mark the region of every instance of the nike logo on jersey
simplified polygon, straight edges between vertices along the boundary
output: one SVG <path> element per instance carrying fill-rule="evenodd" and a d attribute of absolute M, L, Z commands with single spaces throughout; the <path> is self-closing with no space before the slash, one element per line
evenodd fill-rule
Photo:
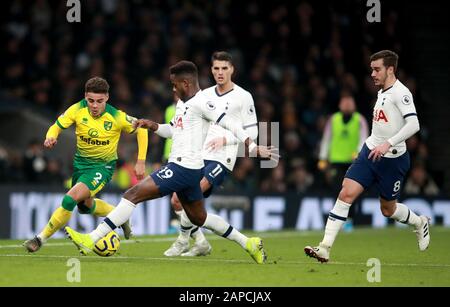
<path fill-rule="evenodd" d="M 373 117 L 373 121 L 377 122 L 381 121 L 388 122 L 388 119 L 386 115 L 383 111 L 382 109 L 374 109 Z"/>

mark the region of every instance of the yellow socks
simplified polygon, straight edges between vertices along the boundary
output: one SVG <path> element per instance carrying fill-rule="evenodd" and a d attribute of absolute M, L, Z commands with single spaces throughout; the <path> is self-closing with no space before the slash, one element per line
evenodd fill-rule
<path fill-rule="evenodd" d="M 93 213 L 95 216 L 104 217 L 108 215 L 115 207 L 111 205 L 100 199 L 96 198 L 94 199 L 95 203 L 95 210 Z"/>
<path fill-rule="evenodd" d="M 70 220 L 70 219 L 72 212 L 65 209 L 61 207 L 60 207 L 55 210 L 47 224 L 39 235 L 39 238 L 43 241 L 44 241 L 50 237 Z"/>

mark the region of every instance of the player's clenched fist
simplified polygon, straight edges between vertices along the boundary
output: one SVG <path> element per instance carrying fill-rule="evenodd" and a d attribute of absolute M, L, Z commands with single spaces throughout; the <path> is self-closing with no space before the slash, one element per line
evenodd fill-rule
<path fill-rule="evenodd" d="M 52 148 L 57 143 L 57 139 L 55 138 L 47 138 L 44 142 L 44 147 L 48 148 Z"/>

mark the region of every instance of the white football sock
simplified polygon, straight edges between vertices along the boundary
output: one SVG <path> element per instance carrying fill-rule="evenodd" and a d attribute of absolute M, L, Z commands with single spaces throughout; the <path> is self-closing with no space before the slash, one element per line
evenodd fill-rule
<path fill-rule="evenodd" d="M 200 227 L 195 226 L 191 231 L 191 236 L 195 241 L 196 242 L 200 242 L 207 239 L 205 237 L 203 233 L 203 232 Z"/>
<path fill-rule="evenodd" d="M 178 240 L 189 241 L 191 230 L 195 227 L 189 219 L 185 211 L 183 210 L 180 211 L 180 231 L 179 235 Z"/>
<path fill-rule="evenodd" d="M 40 239 L 42 246 L 45 242 L 46 244 L 47 239 L 42 233 L 36 236 Z"/>
<path fill-rule="evenodd" d="M 421 220 L 418 216 L 405 205 L 401 203 L 397 203 L 396 205 L 396 209 L 393 214 L 390 218 L 402 223 L 414 226 L 417 228 L 420 227 L 422 221 Z"/>
<path fill-rule="evenodd" d="M 128 220 L 129 220 L 136 205 L 124 198 L 122 198 L 120 202 L 107 216 L 104 220 L 95 230 L 90 233 L 90 235 L 93 241 L 96 242 L 105 236 L 110 232 L 123 224 Z"/>
<path fill-rule="evenodd" d="M 331 211 L 327 220 L 324 237 L 321 244 L 331 248 L 335 240 L 338 233 L 347 219 L 349 210 L 351 205 L 338 199 L 337 198 L 335 205 Z"/>
<path fill-rule="evenodd" d="M 216 234 L 228 239 L 234 241 L 240 245 L 245 249 L 248 238 L 230 225 L 222 217 L 212 214 L 207 214 L 207 217 L 203 226 L 204 227 L 211 230 Z"/>

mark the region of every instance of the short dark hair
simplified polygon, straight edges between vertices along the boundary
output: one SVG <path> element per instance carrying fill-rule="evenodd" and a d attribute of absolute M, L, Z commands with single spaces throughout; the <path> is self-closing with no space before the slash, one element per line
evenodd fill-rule
<path fill-rule="evenodd" d="M 211 66 L 215 60 L 220 61 L 226 61 L 233 65 L 233 59 L 231 54 L 225 51 L 217 51 L 213 53 L 211 57 Z"/>
<path fill-rule="evenodd" d="M 397 70 L 398 60 L 398 55 L 394 52 L 390 50 L 382 50 L 371 55 L 370 60 L 371 62 L 379 59 L 383 59 L 383 65 L 387 68 L 391 66 L 394 67 L 394 72 L 398 71 Z"/>
<path fill-rule="evenodd" d="M 347 98 L 353 98 L 354 100 L 354 97 L 351 91 L 352 90 L 347 89 L 343 89 L 340 93 L 340 99 Z"/>
<path fill-rule="evenodd" d="M 172 74 L 176 76 L 187 75 L 196 79 L 198 78 L 198 70 L 196 65 L 192 62 L 183 60 L 184 61 L 180 61 L 173 65 L 169 68 L 170 74 Z"/>
<path fill-rule="evenodd" d="M 104 94 L 108 94 L 110 86 L 106 80 L 100 77 L 93 77 L 86 82 L 85 87 L 85 92 L 88 93 L 88 92 Z"/>

